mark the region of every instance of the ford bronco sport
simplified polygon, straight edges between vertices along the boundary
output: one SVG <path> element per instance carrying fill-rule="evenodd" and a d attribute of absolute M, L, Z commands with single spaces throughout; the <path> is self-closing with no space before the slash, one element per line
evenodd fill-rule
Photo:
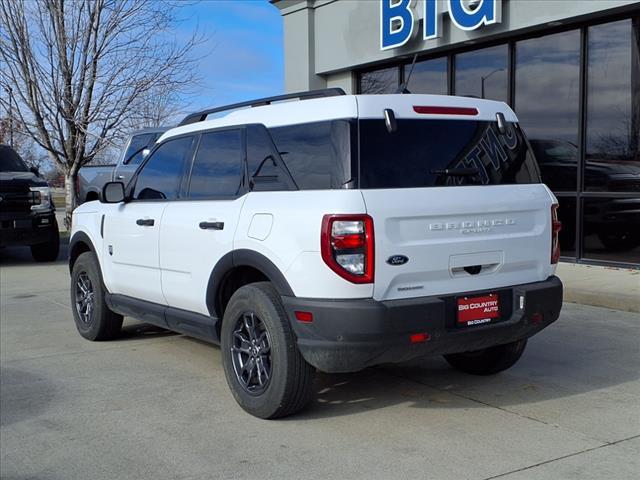
<path fill-rule="evenodd" d="M 492 374 L 511 367 L 522 355 L 527 339 L 558 319 L 562 302 L 562 284 L 554 274 L 559 256 L 557 199 L 541 181 L 535 158 L 512 110 L 502 102 L 432 95 L 346 95 L 336 88 L 264 99 L 195 113 L 162 135 L 127 185 L 115 181 L 105 184 L 100 201 L 87 203 L 75 210 L 70 245 L 71 299 L 76 327 L 87 340 L 107 340 L 118 336 L 125 315 L 221 345 L 224 372 L 235 399 L 247 412 L 262 418 L 277 418 L 299 411 L 311 399 L 313 371 L 354 372 L 376 364 L 400 362 L 427 355 L 442 354 L 453 367 L 474 374 Z"/>

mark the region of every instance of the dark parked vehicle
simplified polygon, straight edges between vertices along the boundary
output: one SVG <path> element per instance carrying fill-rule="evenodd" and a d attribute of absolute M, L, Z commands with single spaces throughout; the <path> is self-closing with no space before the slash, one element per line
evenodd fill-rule
<path fill-rule="evenodd" d="M 29 245 L 33 256 L 36 261 L 53 261 L 57 258 L 59 250 L 59 236 L 58 227 L 55 216 L 55 208 L 47 182 L 40 178 L 37 168 L 28 168 L 16 151 L 6 145 L 0 145 L 0 247 L 19 245 Z"/>

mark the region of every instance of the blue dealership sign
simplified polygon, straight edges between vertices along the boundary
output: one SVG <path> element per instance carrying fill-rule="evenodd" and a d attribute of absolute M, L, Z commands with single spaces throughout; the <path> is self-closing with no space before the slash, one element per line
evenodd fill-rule
<path fill-rule="evenodd" d="M 465 0 L 422 0 L 423 39 L 427 40 L 440 37 L 442 30 L 442 17 L 446 6 L 451 22 L 458 28 L 467 31 L 475 30 L 483 26 L 500 23 L 502 6 L 501 0 L 479 0 L 472 2 Z M 413 35 L 417 22 L 415 9 L 417 1 L 413 0 L 380 0 L 380 38 L 382 50 L 397 48 L 406 44 Z"/>

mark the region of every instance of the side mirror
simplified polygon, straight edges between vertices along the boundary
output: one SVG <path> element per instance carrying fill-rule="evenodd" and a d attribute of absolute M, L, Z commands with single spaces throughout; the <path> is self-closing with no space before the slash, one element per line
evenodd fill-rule
<path fill-rule="evenodd" d="M 142 151 L 142 158 L 146 158 L 146 156 L 148 156 L 150 152 L 150 149 L 148 148 L 144 148 Z"/>
<path fill-rule="evenodd" d="M 119 203 L 125 201 L 125 185 L 121 182 L 107 182 L 104 186 L 102 191 L 102 195 L 100 201 L 103 203 Z"/>
<path fill-rule="evenodd" d="M 33 166 L 29 168 L 29 171 L 35 175 L 39 177 L 40 176 L 39 169 L 37 167 Z"/>

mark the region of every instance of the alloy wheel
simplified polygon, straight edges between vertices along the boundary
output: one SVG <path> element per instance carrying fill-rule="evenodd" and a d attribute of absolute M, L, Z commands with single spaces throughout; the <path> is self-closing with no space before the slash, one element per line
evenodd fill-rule
<path fill-rule="evenodd" d="M 233 337 L 230 349 L 235 375 L 239 383 L 246 392 L 254 396 L 261 395 L 267 388 L 272 377 L 271 350 L 271 339 L 265 325 L 254 312 L 244 312 L 237 321 L 233 333 Z"/>

